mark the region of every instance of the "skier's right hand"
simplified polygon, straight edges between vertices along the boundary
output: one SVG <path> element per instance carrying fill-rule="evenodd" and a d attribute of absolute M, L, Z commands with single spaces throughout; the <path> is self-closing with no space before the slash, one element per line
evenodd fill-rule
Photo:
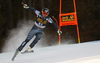
<path fill-rule="evenodd" d="M 57 33 L 59 34 L 57 35 L 61 35 L 62 33 L 63 32 L 58 29 Z"/>
<path fill-rule="evenodd" d="M 24 3 L 23 8 L 28 9 L 29 7 L 26 3 L 25 5 Z"/>

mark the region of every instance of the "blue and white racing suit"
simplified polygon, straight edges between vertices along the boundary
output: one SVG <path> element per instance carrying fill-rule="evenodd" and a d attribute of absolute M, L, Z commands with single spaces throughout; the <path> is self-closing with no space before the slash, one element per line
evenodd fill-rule
<path fill-rule="evenodd" d="M 47 23 L 51 23 L 56 29 L 57 31 L 59 29 L 55 22 L 53 22 L 53 20 L 48 16 L 44 18 L 43 19 L 42 13 L 34 8 L 30 7 L 29 8 L 29 9 L 34 11 L 37 16 L 36 20 L 32 28 L 27 36 L 27 39 L 26 37 L 25 42 L 24 40 L 20 46 L 19 46 L 18 50 L 21 51 L 26 44 L 32 39 L 35 34 L 36 36 L 36 37 L 30 45 L 31 48 L 33 48 L 35 44 L 39 41 L 42 36 L 43 29 L 46 27 Z"/>

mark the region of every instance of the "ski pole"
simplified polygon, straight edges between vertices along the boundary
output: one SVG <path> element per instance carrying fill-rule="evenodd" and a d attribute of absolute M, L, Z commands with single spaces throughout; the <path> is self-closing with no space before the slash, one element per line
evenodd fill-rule
<path fill-rule="evenodd" d="M 61 39 L 60 41 L 61 37 L 60 39 L 61 36 L 61 33 L 57 34 L 59 35 L 59 46 L 60 44 Z M 53 16 L 52 15 L 53 19 L 57 22 L 56 23 L 58 27 L 58 23 L 55 17 Z"/>
<path fill-rule="evenodd" d="M 56 23 L 58 27 L 58 23 L 55 17 L 53 16 L 52 15 L 53 19 L 57 22 Z"/>

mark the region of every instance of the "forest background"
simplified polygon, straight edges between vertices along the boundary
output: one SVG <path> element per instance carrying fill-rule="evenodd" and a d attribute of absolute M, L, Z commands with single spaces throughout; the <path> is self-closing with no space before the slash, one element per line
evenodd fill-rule
<path fill-rule="evenodd" d="M 58 21 L 59 23 L 59 6 L 60 0 L 0 0 L 0 52 L 2 52 L 1 50 L 3 46 L 5 43 L 5 41 L 9 35 L 10 30 L 15 29 L 18 27 L 18 23 L 24 23 L 24 21 L 27 22 L 30 20 L 33 21 L 35 21 L 36 16 L 34 12 L 30 10 L 24 9 L 21 3 L 22 2 L 23 2 L 36 9 L 40 11 L 44 8 L 48 8 L 50 11 L 49 17 L 50 15 L 50 17 L 55 16 L 55 17 Z M 81 42 L 85 42 L 90 41 L 100 40 L 100 16 L 99 18 L 100 12 L 100 0 L 76 0 L 76 6 L 78 22 L 80 35 Z M 67 40 L 72 39 L 74 40 L 74 43 L 77 43 L 77 33 L 76 26 L 65 26 L 61 28 L 63 29 L 62 30 L 63 34 L 61 36 L 62 42 L 62 44 L 64 39 L 67 43 Z M 48 43 L 50 46 L 54 44 L 51 43 L 54 43 L 53 40 L 58 41 L 58 35 L 55 34 L 57 34 L 54 28 L 51 24 L 48 24 L 46 29 L 44 29 L 44 33 L 48 35 L 46 38 Z M 72 12 L 74 11 L 73 4 L 73 0 L 62 0 L 62 13 L 67 13 Z M 51 37 L 56 37 L 56 39 L 54 38 Z M 15 39 L 18 40 L 18 38 Z"/>

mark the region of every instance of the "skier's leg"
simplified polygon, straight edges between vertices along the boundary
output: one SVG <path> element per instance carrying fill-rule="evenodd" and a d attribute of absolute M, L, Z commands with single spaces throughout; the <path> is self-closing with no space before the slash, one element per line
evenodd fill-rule
<path fill-rule="evenodd" d="M 18 48 L 19 51 L 21 51 L 27 43 L 31 40 L 35 33 L 35 30 L 31 30 L 28 35 L 24 42 L 22 42 L 22 43 Z"/>
<path fill-rule="evenodd" d="M 33 48 L 38 41 L 39 41 L 42 36 L 42 35 L 41 31 L 40 33 L 38 33 L 37 32 L 36 37 L 30 45 L 31 48 Z"/>

